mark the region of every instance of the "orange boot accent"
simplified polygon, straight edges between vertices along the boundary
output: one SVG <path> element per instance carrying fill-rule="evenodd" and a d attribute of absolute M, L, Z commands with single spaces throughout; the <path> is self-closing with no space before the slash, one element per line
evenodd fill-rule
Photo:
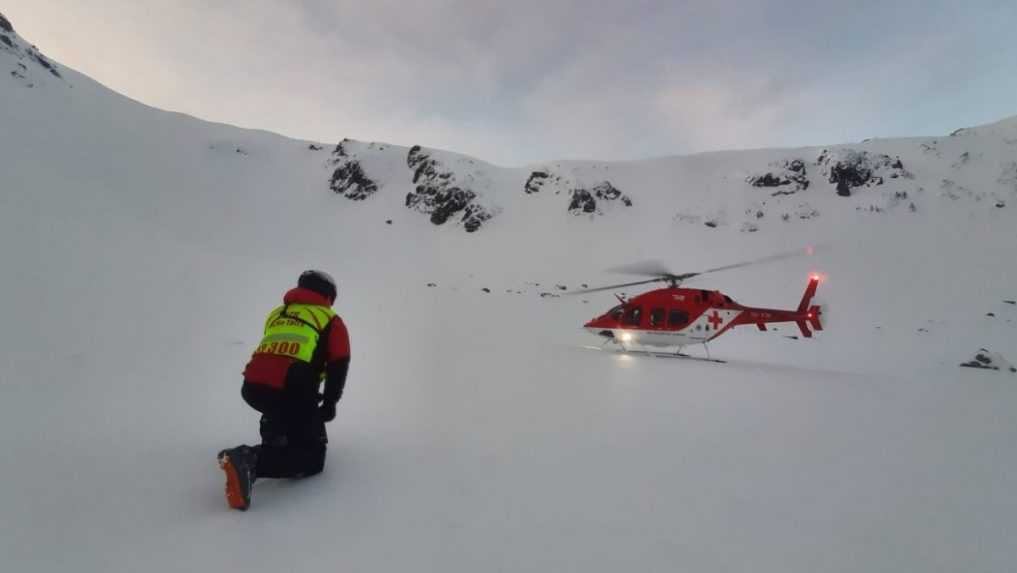
<path fill-rule="evenodd" d="M 247 510 L 249 506 L 249 501 L 245 499 L 241 490 L 240 480 L 236 470 L 228 454 L 223 456 L 219 460 L 219 465 L 226 475 L 225 492 L 226 500 L 230 508 L 241 510 Z"/>

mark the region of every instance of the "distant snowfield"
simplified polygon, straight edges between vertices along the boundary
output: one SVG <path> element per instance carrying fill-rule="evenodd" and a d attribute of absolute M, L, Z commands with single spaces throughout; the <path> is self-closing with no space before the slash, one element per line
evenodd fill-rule
<path fill-rule="evenodd" d="M 4 70 L 21 60 L 0 49 L 0 257 L 3 262 L 0 343 L 1 554 L 10 571 L 350 570 L 355 571 L 1007 571 L 1014 565 L 1017 375 L 957 367 L 983 347 L 1017 363 L 1017 306 L 1003 301 L 1017 299 L 1017 190 L 1006 174 L 1017 157 L 1017 122 L 1011 120 L 935 140 L 881 140 L 849 147 L 900 158 L 912 176 L 838 196 L 814 163 L 823 149 L 734 152 L 631 163 L 574 163 L 503 169 L 437 151 L 498 213 L 474 234 L 449 222 L 438 228 L 402 204 L 412 186 L 403 148 L 357 149 L 380 190 L 363 201 L 349 201 L 328 191 L 330 149 L 142 107 L 61 66 L 62 79 L 37 70 L 30 87 Z M 250 512 L 227 511 L 215 452 L 257 438 L 257 416 L 239 398 L 240 375 L 267 313 L 306 267 L 325 267 L 341 280 L 337 309 L 350 327 L 353 349 L 350 380 L 331 434 L 327 472 L 305 482 L 258 482 Z M 539 293 L 624 280 L 601 269 L 655 257 L 683 272 L 697 270 L 811 244 L 825 246 L 813 257 L 715 275 L 692 284 L 721 290 L 744 304 L 793 307 L 811 271 L 826 275 L 817 298 L 826 304 L 827 330 L 808 341 L 784 338 L 798 332 L 736 330 L 710 346 L 723 365 L 592 352 L 579 326 L 614 303 L 609 293 L 543 299 Z M 609 205 L 594 217 L 568 215 L 568 188 L 522 192 L 528 175 L 544 167 L 582 185 L 608 180 L 633 199 L 633 206 Z M 778 197 L 745 181 L 792 157 L 805 159 L 813 185 Z M 802 202 L 820 215 L 798 218 Z M 754 233 L 742 229 L 765 209 Z"/>

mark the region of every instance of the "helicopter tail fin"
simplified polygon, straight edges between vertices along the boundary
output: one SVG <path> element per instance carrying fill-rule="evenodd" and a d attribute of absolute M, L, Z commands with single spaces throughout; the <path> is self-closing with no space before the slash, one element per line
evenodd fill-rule
<path fill-rule="evenodd" d="M 804 313 L 809 309 L 809 305 L 817 290 L 819 282 L 819 276 L 813 275 L 810 279 L 797 310 L 798 313 Z"/>

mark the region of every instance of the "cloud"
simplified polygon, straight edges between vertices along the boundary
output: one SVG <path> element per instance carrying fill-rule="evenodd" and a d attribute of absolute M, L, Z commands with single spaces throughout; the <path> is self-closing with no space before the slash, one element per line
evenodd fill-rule
<path fill-rule="evenodd" d="M 967 2 L 895 0 L 830 3 L 800 0 L 717 0 L 713 2 L 533 0 L 328 1 L 324 0 L 106 0 L 102 2 L 9 0 L 4 11 L 23 35 L 53 57 L 143 102 L 213 120 L 330 142 L 346 137 L 448 148 L 506 165 L 565 158 L 628 159 L 726 148 L 820 144 L 878 135 L 932 133 L 1017 112 L 1011 100 L 1016 81 L 1008 71 L 1017 54 L 1008 26 L 1017 20 L 1017 3 L 988 0 Z"/>

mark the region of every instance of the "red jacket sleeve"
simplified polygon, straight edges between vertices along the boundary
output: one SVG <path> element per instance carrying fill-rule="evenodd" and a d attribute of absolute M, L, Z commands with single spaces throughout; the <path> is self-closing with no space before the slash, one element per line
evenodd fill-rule
<path fill-rule="evenodd" d="M 331 322 L 328 337 L 328 347 L 326 355 L 326 363 L 330 363 L 339 360 L 350 357 L 350 341 L 347 329 L 341 318 L 337 315 Z"/>

